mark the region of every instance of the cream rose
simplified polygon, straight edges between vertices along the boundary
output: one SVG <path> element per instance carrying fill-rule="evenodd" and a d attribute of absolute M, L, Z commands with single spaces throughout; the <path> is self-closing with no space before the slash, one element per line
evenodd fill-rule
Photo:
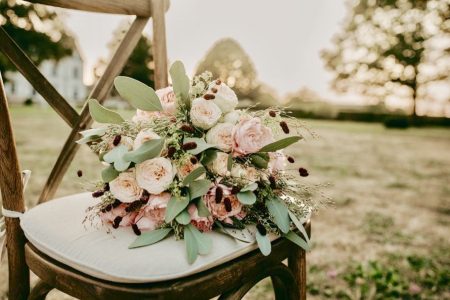
<path fill-rule="evenodd" d="M 214 102 L 221 110 L 224 113 L 230 112 L 234 110 L 238 103 L 238 99 L 234 91 L 224 83 L 222 82 L 218 85 L 216 81 L 210 84 L 207 94 L 212 94 L 216 97 L 213 100 Z"/>
<path fill-rule="evenodd" d="M 162 106 L 165 113 L 171 115 L 175 115 L 176 111 L 176 96 L 174 92 L 172 87 L 167 87 L 165 88 L 156 90 L 156 94 L 160 100 Z"/>
<path fill-rule="evenodd" d="M 175 175 L 175 171 L 172 165 L 170 160 L 162 157 L 158 157 L 156 158 L 150 159 L 136 165 L 136 178 L 137 182 L 140 187 L 145 189 L 151 194 L 159 194 L 166 190 L 172 182 Z"/>
<path fill-rule="evenodd" d="M 190 214 L 191 220 L 191 224 L 195 226 L 198 229 L 203 232 L 211 231 L 214 223 L 212 216 L 204 217 L 200 217 L 198 214 L 198 210 L 195 204 L 191 203 L 188 207 L 188 213 Z"/>
<path fill-rule="evenodd" d="M 126 203 L 130 203 L 134 201 L 139 199 L 143 191 L 138 185 L 136 181 L 136 172 L 134 168 L 127 171 L 120 173 L 118 177 L 113 180 L 109 183 L 111 194 L 112 192 L 113 196 L 122 202 Z"/>
<path fill-rule="evenodd" d="M 181 161 L 179 165 L 177 165 L 177 173 L 180 179 L 183 179 L 194 170 L 202 166 L 198 161 L 196 157 L 194 155 L 193 157 L 184 159 L 185 160 Z M 204 173 L 203 175 L 198 178 L 205 178 L 205 177 Z"/>
<path fill-rule="evenodd" d="M 260 174 L 256 168 L 252 167 L 242 167 L 244 166 L 238 164 L 234 164 L 231 170 L 231 175 L 232 177 L 241 178 L 246 180 L 250 182 L 255 182 L 259 180 L 260 178 Z"/>
<path fill-rule="evenodd" d="M 202 98 L 197 98 L 192 101 L 190 113 L 191 120 L 194 126 L 204 129 L 208 129 L 212 127 L 217 123 L 220 118 L 222 113 L 220 109 L 214 102 L 210 100 L 206 100 Z"/>
<path fill-rule="evenodd" d="M 155 139 L 160 139 L 161 137 L 150 129 L 148 129 L 139 132 L 136 137 L 133 144 L 133 149 L 135 150 L 139 148 L 142 144 L 148 141 Z"/>
<path fill-rule="evenodd" d="M 166 113 L 155 111 L 145 111 L 138 109 L 137 108 L 136 113 L 132 118 L 133 123 L 148 122 L 151 120 L 155 118 L 159 118 L 167 116 L 164 114 Z"/>
<path fill-rule="evenodd" d="M 206 137 L 206 142 L 215 145 L 219 149 L 225 152 L 231 151 L 232 145 L 232 132 L 235 125 L 228 123 L 219 123 L 213 127 L 207 132 Z"/>
<path fill-rule="evenodd" d="M 208 164 L 208 168 L 213 172 L 220 176 L 225 176 L 229 173 L 227 168 L 228 158 L 228 154 L 227 154 L 223 152 L 217 152 L 217 156 L 216 157 L 212 162 Z"/>
<path fill-rule="evenodd" d="M 238 156 L 258 152 L 261 148 L 270 143 L 274 141 L 271 129 L 263 125 L 260 118 L 255 117 L 245 120 L 241 120 L 234 128 L 232 137 L 233 139 L 233 150 L 234 154 Z"/>
<path fill-rule="evenodd" d="M 204 200 L 207 207 L 211 213 L 213 217 L 219 219 L 220 221 L 224 221 L 228 223 L 232 222 L 231 217 L 235 216 L 241 218 L 245 215 L 242 209 L 243 205 L 239 201 L 236 196 L 231 193 L 232 189 L 222 184 L 218 184 L 210 189 L 207 194 L 203 196 L 203 200 Z M 216 199 L 217 188 L 222 188 L 222 199 Z"/>
<path fill-rule="evenodd" d="M 171 197 L 170 193 L 165 192 L 157 195 L 150 195 L 148 203 L 141 208 L 135 219 L 135 223 L 140 230 L 153 230 L 160 226 L 164 221 L 165 213 L 167 205 Z"/>

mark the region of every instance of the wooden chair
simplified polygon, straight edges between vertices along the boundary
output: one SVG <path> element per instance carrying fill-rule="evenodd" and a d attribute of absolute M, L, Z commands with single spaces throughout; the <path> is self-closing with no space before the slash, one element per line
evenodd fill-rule
<path fill-rule="evenodd" d="M 280 239 L 273 243 L 273 250 L 271 256 L 265 257 L 256 250 L 222 265 L 182 279 L 144 284 L 124 284 L 105 281 L 82 273 L 63 264 L 47 256 L 26 240 L 17 218 L 6 217 L 6 228 L 9 270 L 9 299 L 44 299 L 48 292 L 55 288 L 72 296 L 83 299 L 181 299 L 206 299 L 221 295 L 219 299 L 239 299 L 258 282 L 265 277 L 271 277 L 277 299 L 306 299 L 306 267 L 305 252 L 285 239 Z M 167 62 L 165 31 L 165 12 L 168 7 L 168 2 L 163 0 L 136 0 L 132 1 L 110 0 L 74 0 L 70 1 L 54 0 L 37 0 L 31 2 L 66 8 L 106 13 L 135 15 L 136 17 L 105 71 L 88 97 L 95 98 L 102 102 L 108 94 L 114 79 L 121 71 L 129 56 L 136 45 L 150 17 L 153 21 L 153 54 L 155 62 L 155 84 L 157 89 L 168 85 Z M 72 129 L 57 160 L 40 196 L 39 204 L 52 198 L 79 146 L 75 142 L 79 137 L 78 132 L 90 126 L 92 121 L 85 105 L 79 115 L 47 80 L 7 33 L 0 26 L 0 50 L 8 57 L 31 84 Z M 0 184 L 4 208 L 9 211 L 24 212 L 25 208 L 21 176 L 4 87 L 0 75 Z M 29 270 L 35 273 L 41 279 L 30 292 Z M 305 226 L 310 235 L 310 222 Z M 288 258 L 288 267 L 281 262 Z"/>

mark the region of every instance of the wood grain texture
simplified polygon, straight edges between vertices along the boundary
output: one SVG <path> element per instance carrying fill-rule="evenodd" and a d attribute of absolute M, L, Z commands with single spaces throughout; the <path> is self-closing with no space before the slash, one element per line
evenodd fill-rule
<path fill-rule="evenodd" d="M 28 298 L 28 300 L 44 300 L 49 292 L 54 289 L 53 288 L 53 287 L 41 280 L 39 280 L 37 284 L 33 287 Z"/>
<path fill-rule="evenodd" d="M 69 0 L 71 1 L 63 0 L 29 0 L 28 2 L 43 4 L 57 7 L 87 11 L 103 13 L 119 14 L 126 15 L 134 15 L 144 17 L 150 17 L 152 13 L 150 4 L 150 0 L 134 0 L 130 1 L 118 0 Z"/>
<path fill-rule="evenodd" d="M 6 57 L 8 57 L 11 61 L 33 87 L 49 104 L 62 118 L 71 128 L 75 127 L 79 116 L 76 112 L 53 86 L 42 74 L 29 58 L 0 25 L 0 49 Z"/>
<path fill-rule="evenodd" d="M 166 40 L 165 17 L 165 9 L 169 5 L 167 0 L 151 0 L 151 3 L 153 14 L 152 18 L 153 22 L 153 56 L 155 64 L 155 68 L 154 72 L 155 78 L 155 88 L 158 89 L 163 88 L 168 86 L 168 66 L 167 51 Z"/>
<path fill-rule="evenodd" d="M 306 300 L 307 294 L 307 279 L 306 277 L 307 273 L 306 256 L 306 252 L 302 249 L 298 247 L 294 247 L 291 252 L 288 259 L 288 265 L 294 275 L 296 281 L 300 291 L 299 300 Z M 306 224 L 304 224 L 306 230 L 309 237 L 311 237 L 311 222 L 309 219 Z"/>
<path fill-rule="evenodd" d="M 275 276 L 282 279 L 288 291 L 289 299 L 298 299 L 298 291 L 295 290 L 297 286 L 292 273 L 279 269 L 280 262 L 289 256 L 295 245 L 284 239 L 279 239 L 273 243 L 272 254 L 266 257 L 261 254 L 258 249 L 252 252 L 219 266 L 197 274 L 180 279 L 146 284 L 123 284 L 110 282 L 94 278 L 88 275 L 84 274 L 58 262 L 42 253 L 29 243 L 26 246 L 26 258 L 31 270 L 42 279 L 59 290 L 72 296 L 82 299 L 176 299 L 190 300 L 209 299 L 222 294 L 227 296 L 243 293 L 245 289 L 249 289 L 254 283 L 267 276 Z M 243 285 L 247 286 L 240 290 Z"/>
<path fill-rule="evenodd" d="M 88 98 L 95 98 L 101 103 L 105 100 L 113 84 L 114 78 L 119 75 L 128 59 L 138 42 L 149 18 L 137 17 L 132 24 L 127 33 L 112 57 L 105 71 L 93 89 Z M 80 115 L 79 120 L 76 125 L 72 130 L 64 145 L 62 150 L 53 168 L 41 194 L 39 199 L 39 203 L 45 202 L 53 197 L 61 181 L 80 146 L 75 141 L 80 138 L 79 131 L 89 127 L 93 122 L 86 102 Z"/>
<path fill-rule="evenodd" d="M 21 212 L 25 212 L 25 207 L 23 195 L 23 189 L 22 178 L 19 165 L 9 112 L 8 105 L 2 78 L 0 73 L 0 184 L 3 206 L 6 209 Z M 8 254 L 9 282 L 9 299 L 13 300 L 18 299 L 26 299 L 29 292 L 29 271 L 25 261 L 24 247 L 26 240 L 23 232 L 21 228 L 19 219 L 5 217 L 6 229 L 6 239 Z"/>

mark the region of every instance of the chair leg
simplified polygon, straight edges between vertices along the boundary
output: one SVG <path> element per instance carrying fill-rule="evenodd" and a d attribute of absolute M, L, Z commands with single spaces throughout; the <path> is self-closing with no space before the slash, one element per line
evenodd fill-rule
<path fill-rule="evenodd" d="M 281 278 L 276 276 L 272 276 L 271 279 L 276 300 L 281 300 L 288 299 L 288 292 L 289 292 L 286 287 L 286 285 Z"/>
<path fill-rule="evenodd" d="M 296 246 L 292 251 L 292 252 L 288 259 L 288 265 L 292 272 L 295 278 L 298 287 L 300 292 L 299 300 L 306 300 L 307 291 L 306 284 L 306 254 L 304 250 Z"/>
<path fill-rule="evenodd" d="M 30 294 L 28 298 L 28 300 L 44 300 L 49 292 L 54 288 L 42 280 L 39 280 L 39 281 L 32 289 Z"/>

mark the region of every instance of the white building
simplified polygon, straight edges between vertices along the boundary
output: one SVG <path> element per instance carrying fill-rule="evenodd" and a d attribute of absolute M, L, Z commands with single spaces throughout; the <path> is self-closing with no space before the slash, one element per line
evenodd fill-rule
<path fill-rule="evenodd" d="M 75 46 L 71 56 L 66 56 L 58 61 L 52 60 L 46 60 L 39 65 L 39 69 L 42 73 L 63 97 L 72 105 L 83 102 L 87 96 L 87 88 L 83 82 L 83 61 L 77 48 Z M 20 72 L 9 72 L 4 76 L 9 79 L 5 84 L 5 89 L 8 99 L 11 103 L 23 103 L 29 99 L 36 103 L 43 104 L 47 103 L 34 89 L 23 76 Z"/>

